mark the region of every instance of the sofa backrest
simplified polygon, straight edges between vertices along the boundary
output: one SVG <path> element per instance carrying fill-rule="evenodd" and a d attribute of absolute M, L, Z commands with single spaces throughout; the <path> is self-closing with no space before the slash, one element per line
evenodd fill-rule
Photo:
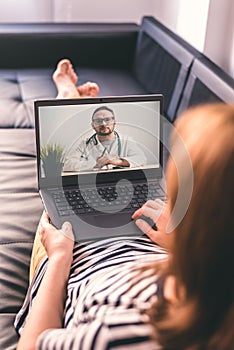
<path fill-rule="evenodd" d="M 0 60 L 0 69 L 11 68 L 34 68 L 53 67 L 61 58 L 68 57 L 74 62 L 83 67 L 123 68 L 129 70 L 132 65 L 139 28 L 138 24 L 130 23 L 41 23 L 8 24 L 4 23 L 0 25 L 0 47 L 1 51 Z"/>
<path fill-rule="evenodd" d="M 203 103 L 216 102 L 234 103 L 234 79 L 228 75 L 219 67 L 212 62 L 211 62 L 207 57 L 203 56 L 195 59 L 192 67 L 185 87 L 183 93 L 181 101 L 176 114 L 179 115 L 185 110 L 189 107 Z"/>
<path fill-rule="evenodd" d="M 164 96 L 164 113 L 171 122 L 174 118 L 176 110 L 191 67 L 193 62 L 194 58 L 200 55 L 198 51 L 155 19 L 154 17 L 143 17 L 141 28 L 138 37 L 134 63 L 134 75 L 146 90 L 149 93 L 162 93 Z"/>

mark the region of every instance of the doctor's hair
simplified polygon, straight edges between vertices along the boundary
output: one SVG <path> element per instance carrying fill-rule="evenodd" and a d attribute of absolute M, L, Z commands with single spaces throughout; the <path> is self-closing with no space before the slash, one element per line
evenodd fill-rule
<path fill-rule="evenodd" d="M 98 112 L 102 110 L 105 110 L 110 112 L 110 114 L 111 112 L 115 120 L 115 115 L 113 110 L 110 108 L 106 106 L 101 106 L 96 109 L 94 111 L 92 115 L 92 121 L 94 116 L 97 112 Z"/>

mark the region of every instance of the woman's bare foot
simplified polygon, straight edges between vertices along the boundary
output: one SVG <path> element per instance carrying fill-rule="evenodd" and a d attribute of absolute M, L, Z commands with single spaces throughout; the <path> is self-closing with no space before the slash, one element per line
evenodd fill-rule
<path fill-rule="evenodd" d="M 53 74 L 53 80 L 57 88 L 58 92 L 57 98 L 67 98 L 71 96 L 78 97 L 79 97 L 79 94 L 76 88 L 76 84 L 78 80 L 78 77 L 75 72 L 71 63 L 68 59 L 64 59 L 60 61 L 59 62 L 55 71 Z"/>
<path fill-rule="evenodd" d="M 77 87 L 77 90 L 81 98 L 82 97 L 96 97 L 98 95 L 99 91 L 99 87 L 96 83 L 92 82 L 87 82 Z"/>
<path fill-rule="evenodd" d="M 92 82 L 87 82 L 77 87 L 76 84 L 78 81 L 78 77 L 74 70 L 72 65 L 69 59 L 62 59 L 58 64 L 56 69 L 53 75 L 53 80 L 57 88 L 58 92 L 57 98 L 61 98 L 92 97 L 96 97 L 99 92 L 99 88 L 97 84 Z"/>

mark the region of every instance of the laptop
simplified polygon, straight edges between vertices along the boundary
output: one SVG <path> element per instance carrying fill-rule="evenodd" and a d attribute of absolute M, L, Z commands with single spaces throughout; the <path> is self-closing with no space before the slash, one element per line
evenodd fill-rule
<path fill-rule="evenodd" d="M 162 138 L 162 124 L 163 96 L 158 94 L 143 95 L 69 99 L 38 100 L 34 102 L 37 157 L 38 188 L 46 211 L 55 227 L 61 228 L 63 222 L 67 221 L 71 222 L 76 241 L 85 241 L 125 235 L 129 236 L 142 234 L 131 217 L 134 211 L 143 205 L 148 199 L 165 198 L 163 187 Z"/>

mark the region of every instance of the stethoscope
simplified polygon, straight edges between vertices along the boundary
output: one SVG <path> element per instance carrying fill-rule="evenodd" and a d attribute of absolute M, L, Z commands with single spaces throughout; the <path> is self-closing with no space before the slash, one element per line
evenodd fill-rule
<path fill-rule="evenodd" d="M 95 133 L 85 142 L 86 148 L 92 141 L 95 146 L 98 144 L 97 136 L 97 133 Z M 114 133 L 117 139 L 118 146 L 118 157 L 120 157 L 122 148 L 120 137 L 117 131 L 114 131 Z M 86 158 L 84 159 L 88 160 L 88 157 L 86 149 L 82 151 L 81 158 Z M 106 148 L 105 147 L 103 154 L 101 155 L 104 155 Z"/>

